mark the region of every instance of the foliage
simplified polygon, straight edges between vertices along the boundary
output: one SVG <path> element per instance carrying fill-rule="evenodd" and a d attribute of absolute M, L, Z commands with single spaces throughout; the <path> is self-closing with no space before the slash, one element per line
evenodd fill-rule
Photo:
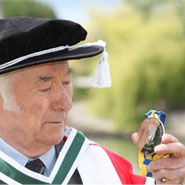
<path fill-rule="evenodd" d="M 174 1 L 168 0 L 126 0 L 127 3 L 132 5 L 135 8 L 140 11 L 140 12 L 145 20 L 148 20 L 152 16 L 154 12 L 161 12 L 165 13 L 163 12 L 168 13 L 175 10 L 176 11 L 178 12 L 178 15 L 182 23 L 184 34 L 185 32 L 185 0 L 172 0 Z"/>
<path fill-rule="evenodd" d="M 185 108 L 185 85 L 185 42 L 183 29 L 183 25 L 175 10 L 168 13 L 160 12 L 152 15 L 148 21 L 144 20 L 141 12 L 129 6 L 126 6 L 113 16 L 108 17 L 97 15 L 95 23 L 98 32 L 101 31 L 103 39 L 107 41 L 108 45 L 107 49 L 109 53 L 109 59 L 111 67 L 113 86 L 109 89 L 93 89 L 89 99 L 91 110 L 99 114 L 111 118 L 116 123 L 118 128 L 128 131 L 136 129 L 144 117 L 144 113 L 151 109 L 159 109 L 167 112 L 172 109 L 180 109 Z"/>
<path fill-rule="evenodd" d="M 51 9 L 51 8 L 45 5 L 35 1 L 29 0 L 3 0 L 3 9 L 4 17 L 8 17 L 19 16 L 33 17 L 50 18 L 55 18 L 55 15 Z"/>
<path fill-rule="evenodd" d="M 87 89 L 78 88 L 74 88 L 73 91 L 73 102 L 76 101 L 82 100 L 86 99 L 89 95 L 89 90 Z"/>

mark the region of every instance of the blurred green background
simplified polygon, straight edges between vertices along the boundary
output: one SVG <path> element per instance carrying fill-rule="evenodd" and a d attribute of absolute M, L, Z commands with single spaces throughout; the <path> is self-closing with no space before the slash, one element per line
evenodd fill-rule
<path fill-rule="evenodd" d="M 128 132 L 137 129 L 144 117 L 144 113 L 151 109 L 161 110 L 169 114 L 174 111 L 181 111 L 185 110 L 185 47 L 185 1 L 173 0 L 175 1 L 132 0 L 128 0 L 111 15 L 104 13 L 96 7 L 91 8 L 93 20 L 89 26 L 95 34 L 90 36 L 90 40 L 95 40 L 100 37 L 108 43 L 107 47 L 111 69 L 112 79 L 112 88 L 106 89 L 91 89 L 85 90 L 79 89 L 74 95 L 76 99 L 86 96 L 88 104 L 90 110 L 101 116 L 112 119 L 118 131 Z M 82 61 L 81 66 L 80 75 L 90 74 L 97 64 L 94 62 L 87 63 Z M 74 67 L 79 68 L 79 63 Z"/>

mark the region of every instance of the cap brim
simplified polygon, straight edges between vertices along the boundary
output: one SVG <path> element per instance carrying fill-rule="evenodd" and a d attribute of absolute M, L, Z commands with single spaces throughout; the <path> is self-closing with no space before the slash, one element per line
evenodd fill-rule
<path fill-rule="evenodd" d="M 91 46 L 76 48 L 78 49 L 68 50 L 63 50 L 46 54 L 33 57 L 22 61 L 16 64 L 0 70 L 0 74 L 6 73 L 20 69 L 32 66 L 46 63 L 50 63 L 69 60 L 73 60 L 85 58 L 96 56 L 104 51 L 104 47 L 97 45 L 91 45 Z"/>

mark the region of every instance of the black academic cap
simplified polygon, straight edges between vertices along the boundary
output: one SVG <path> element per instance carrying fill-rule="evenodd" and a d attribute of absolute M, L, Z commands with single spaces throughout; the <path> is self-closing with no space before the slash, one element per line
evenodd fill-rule
<path fill-rule="evenodd" d="M 52 62 L 62 61 L 67 60 L 78 59 L 95 56 L 103 52 L 105 48 L 99 45 L 88 45 L 83 47 L 71 48 L 62 47 L 67 45 L 72 46 L 86 39 L 87 32 L 82 26 L 78 24 L 71 21 L 66 20 L 52 19 L 34 18 L 28 17 L 14 17 L 6 19 L 0 19 L 0 74 L 35 65 Z"/>

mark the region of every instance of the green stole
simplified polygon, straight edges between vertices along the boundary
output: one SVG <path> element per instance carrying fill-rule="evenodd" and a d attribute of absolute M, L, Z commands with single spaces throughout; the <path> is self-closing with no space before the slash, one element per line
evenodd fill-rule
<path fill-rule="evenodd" d="M 71 127 L 70 132 L 68 138 L 63 147 L 58 157 L 55 165 L 49 177 L 33 172 L 26 168 L 22 166 L 8 156 L 2 152 L 0 150 L 0 179 L 4 182 L 8 184 L 12 183 L 17 184 L 67 184 L 70 178 L 74 172 L 77 167 L 77 164 L 81 157 L 88 147 L 89 143 L 82 133 L 79 132 L 72 128 Z"/>

